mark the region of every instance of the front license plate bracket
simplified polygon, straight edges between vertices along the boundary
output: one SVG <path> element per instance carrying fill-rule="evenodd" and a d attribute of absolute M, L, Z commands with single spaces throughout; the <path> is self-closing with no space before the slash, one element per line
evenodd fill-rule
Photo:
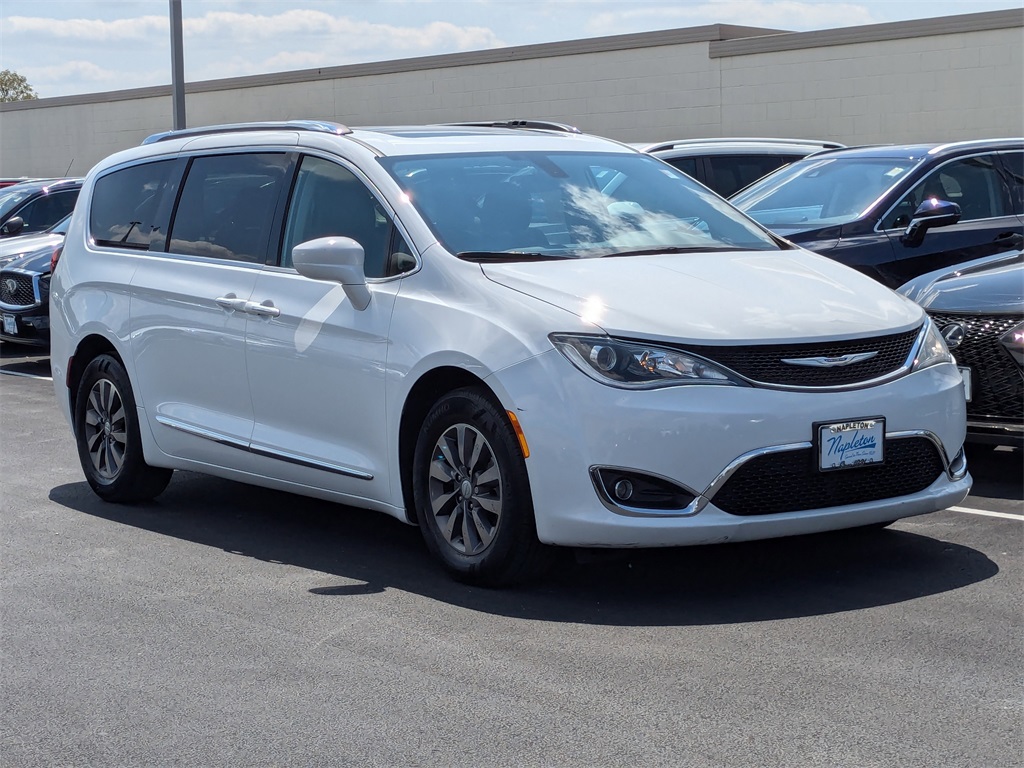
<path fill-rule="evenodd" d="M 885 417 L 871 417 L 833 422 L 816 422 L 814 426 L 816 466 L 821 471 L 845 470 L 883 464 L 884 460 Z"/>

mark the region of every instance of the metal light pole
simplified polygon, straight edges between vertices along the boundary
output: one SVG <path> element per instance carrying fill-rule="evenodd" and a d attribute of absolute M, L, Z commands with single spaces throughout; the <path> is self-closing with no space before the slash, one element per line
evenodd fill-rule
<path fill-rule="evenodd" d="M 173 98 L 173 130 L 186 128 L 185 107 L 183 51 L 182 20 L 181 0 L 169 0 L 170 6 L 171 36 L 172 90 Z"/>

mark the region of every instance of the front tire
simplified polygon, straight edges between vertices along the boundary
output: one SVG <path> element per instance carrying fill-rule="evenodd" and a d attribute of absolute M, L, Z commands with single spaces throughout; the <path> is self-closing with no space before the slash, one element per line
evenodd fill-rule
<path fill-rule="evenodd" d="M 151 467 L 144 461 L 136 404 L 127 374 L 120 362 L 111 355 L 103 354 L 90 361 L 81 379 L 75 405 L 75 432 L 80 462 L 89 485 L 98 496 L 106 501 L 128 503 L 152 499 L 165 489 L 172 475 L 172 469 Z"/>
<path fill-rule="evenodd" d="M 413 496 L 419 525 L 428 549 L 457 580 L 484 586 L 507 586 L 539 576 L 550 564 L 552 552 L 538 541 L 526 464 L 517 438 L 502 410 L 481 390 L 466 387 L 446 394 L 430 409 L 419 434 L 413 461 Z"/>

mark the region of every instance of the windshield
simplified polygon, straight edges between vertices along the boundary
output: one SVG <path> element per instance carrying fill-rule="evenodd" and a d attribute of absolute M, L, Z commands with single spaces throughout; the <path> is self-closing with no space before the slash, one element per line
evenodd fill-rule
<path fill-rule="evenodd" d="M 4 218 L 19 205 L 35 193 L 36 189 L 27 189 L 21 188 L 17 185 L 13 185 L 5 189 L 0 190 L 0 219 Z"/>
<path fill-rule="evenodd" d="M 749 221 L 728 204 L 671 167 L 647 155 L 627 153 L 543 152 L 456 154 L 385 158 L 381 160 L 446 249 L 465 258 L 484 259 L 501 253 L 503 260 L 570 258 L 684 251 L 737 250 L 772 250 L 780 247 L 770 235 Z"/>
<path fill-rule="evenodd" d="M 753 184 L 732 198 L 730 202 L 769 229 L 800 231 L 847 223 L 860 218 L 883 194 L 907 175 L 920 161 L 901 158 L 851 157 L 808 159 L 790 165 Z"/>

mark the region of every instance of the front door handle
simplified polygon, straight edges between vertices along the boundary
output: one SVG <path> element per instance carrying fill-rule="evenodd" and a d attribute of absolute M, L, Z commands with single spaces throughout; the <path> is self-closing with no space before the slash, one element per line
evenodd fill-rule
<path fill-rule="evenodd" d="M 262 304 L 250 301 L 245 303 L 245 311 L 252 314 L 264 317 L 278 317 L 281 313 L 280 309 L 273 306 L 270 300 L 265 300 Z"/>
<path fill-rule="evenodd" d="M 233 294 L 229 294 L 226 296 L 215 298 L 215 302 L 224 309 L 244 312 L 247 311 L 246 300 L 237 297 Z"/>
<path fill-rule="evenodd" d="M 1022 242 L 1024 242 L 1024 236 L 1019 232 L 1005 232 L 999 234 L 994 241 L 999 244 L 1005 244 L 1015 247 L 1019 247 Z"/>

